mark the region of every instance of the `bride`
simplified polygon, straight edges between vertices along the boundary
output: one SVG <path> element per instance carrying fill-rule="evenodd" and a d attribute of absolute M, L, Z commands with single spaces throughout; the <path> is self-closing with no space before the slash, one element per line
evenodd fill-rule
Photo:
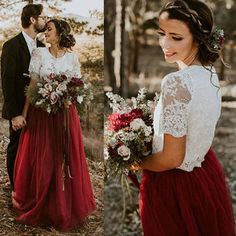
<path fill-rule="evenodd" d="M 167 62 L 172 63 L 177 63 L 179 70 L 169 74 L 163 78 L 161 96 L 154 113 L 154 128 L 153 155 L 149 156 L 141 166 L 131 167 L 135 169 L 143 169 L 142 183 L 140 189 L 140 212 L 143 229 L 145 236 L 198 236 L 203 235 L 234 236 L 235 234 L 232 204 L 226 184 L 223 169 L 211 147 L 217 122 L 219 118 L 221 109 L 221 98 L 219 88 L 219 81 L 213 64 L 219 57 L 223 39 L 222 30 L 213 30 L 213 15 L 210 9 L 204 2 L 197 0 L 171 0 L 161 9 L 159 17 L 159 42 Z"/>

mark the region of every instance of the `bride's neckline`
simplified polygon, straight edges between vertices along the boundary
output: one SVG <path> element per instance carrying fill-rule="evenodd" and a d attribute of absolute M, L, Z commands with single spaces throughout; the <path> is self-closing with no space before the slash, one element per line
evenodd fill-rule
<path fill-rule="evenodd" d="M 210 67 L 212 66 L 205 66 L 198 64 L 194 64 L 190 65 L 178 71 L 183 71 L 193 68 L 198 68 L 206 70 L 213 69 L 214 69 L 214 66 Z"/>
<path fill-rule="evenodd" d="M 50 48 L 47 48 L 48 53 L 49 53 L 52 58 L 57 60 L 58 59 L 63 58 L 67 53 L 67 51 L 65 51 L 63 55 L 59 57 L 55 57 L 50 51 Z"/>

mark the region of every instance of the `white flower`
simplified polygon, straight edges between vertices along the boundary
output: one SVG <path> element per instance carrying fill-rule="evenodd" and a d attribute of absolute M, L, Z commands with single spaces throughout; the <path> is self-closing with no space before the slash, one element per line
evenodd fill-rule
<path fill-rule="evenodd" d="M 130 124 L 131 129 L 135 130 L 136 131 L 140 129 L 141 128 L 142 128 L 146 126 L 143 120 L 139 118 L 137 118 L 133 120 Z"/>
<path fill-rule="evenodd" d="M 144 141 L 147 142 L 147 143 L 152 141 L 152 136 L 147 136 L 149 137 L 145 137 Z"/>
<path fill-rule="evenodd" d="M 51 113 L 51 109 L 49 105 L 47 108 L 47 112 L 50 113 Z"/>
<path fill-rule="evenodd" d="M 58 85 L 60 83 L 57 81 L 53 81 L 52 85 L 53 84 L 54 85 Z"/>
<path fill-rule="evenodd" d="M 56 89 L 56 92 L 61 95 L 63 95 L 62 91 L 63 92 L 66 91 L 67 87 L 66 84 L 62 83 L 58 85 Z"/>
<path fill-rule="evenodd" d="M 86 83 L 84 83 L 84 88 L 85 90 L 90 88 L 90 85 Z"/>
<path fill-rule="evenodd" d="M 144 130 L 146 138 L 147 137 L 150 135 L 151 135 L 152 131 L 152 128 L 149 126 L 145 126 Z"/>
<path fill-rule="evenodd" d="M 130 141 L 134 140 L 136 138 L 136 134 L 135 133 L 131 131 L 132 132 L 127 132 L 123 130 L 119 130 L 116 134 L 117 139 L 119 139 L 123 142 Z"/>
<path fill-rule="evenodd" d="M 107 148 L 104 148 L 104 160 L 108 160 L 109 156 L 109 153 Z"/>
<path fill-rule="evenodd" d="M 117 150 L 117 151 L 120 156 L 124 157 L 126 157 L 122 159 L 124 160 L 128 160 L 130 157 L 130 150 L 127 146 L 124 145 L 120 146 Z"/>
<path fill-rule="evenodd" d="M 77 102 L 81 104 L 83 101 L 83 96 L 79 96 L 81 95 L 77 96 Z"/>
<path fill-rule="evenodd" d="M 36 105 L 40 105 L 45 101 L 43 99 L 40 100 L 35 103 Z"/>
<path fill-rule="evenodd" d="M 44 97 L 47 97 L 49 93 L 48 90 L 44 88 L 40 88 L 38 92 L 40 94 Z"/>
<path fill-rule="evenodd" d="M 48 83 L 47 82 L 44 86 L 45 89 L 51 92 L 52 90 L 52 86 Z"/>

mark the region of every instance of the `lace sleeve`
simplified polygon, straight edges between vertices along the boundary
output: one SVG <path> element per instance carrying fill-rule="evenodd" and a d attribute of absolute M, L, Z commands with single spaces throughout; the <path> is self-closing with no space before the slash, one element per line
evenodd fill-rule
<path fill-rule="evenodd" d="M 32 53 L 31 59 L 29 67 L 29 71 L 31 78 L 34 77 L 39 78 L 40 74 L 40 69 L 42 64 L 42 60 L 41 57 L 42 59 L 40 48 L 36 48 L 38 49 L 34 49 Z"/>
<path fill-rule="evenodd" d="M 73 64 L 72 62 L 73 70 L 73 75 L 76 77 L 80 78 L 81 76 L 81 71 L 80 69 L 81 65 L 78 58 L 76 54 L 73 53 Z"/>
<path fill-rule="evenodd" d="M 185 76 L 179 75 L 172 75 L 165 78 L 163 82 L 162 89 L 162 105 L 163 109 L 162 114 L 162 120 L 161 129 L 162 133 L 166 133 L 170 134 L 175 137 L 181 137 L 187 134 L 187 125 L 192 96 L 191 87 L 191 83 L 190 78 Z"/>

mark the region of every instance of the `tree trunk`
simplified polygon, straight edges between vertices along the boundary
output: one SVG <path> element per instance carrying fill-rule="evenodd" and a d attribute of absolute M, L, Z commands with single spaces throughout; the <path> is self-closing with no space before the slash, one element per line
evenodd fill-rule
<path fill-rule="evenodd" d="M 220 72 L 220 78 L 218 79 L 223 80 L 225 79 L 225 67 L 223 63 L 221 61 Z M 222 56 L 224 59 L 225 52 L 224 48 L 222 51 Z"/>
<path fill-rule="evenodd" d="M 104 6 L 104 42 L 106 46 L 105 45 L 104 52 L 104 66 L 105 84 L 111 86 L 112 89 L 114 93 L 117 93 L 116 80 L 114 72 L 114 58 L 112 54 L 113 49 L 114 51 L 115 45 L 115 28 L 113 22 L 113 17 L 115 14 L 115 4 L 114 0 L 106 0 L 106 4 Z"/>
<path fill-rule="evenodd" d="M 122 31 L 121 27 L 122 21 L 122 0 L 116 0 L 116 11 L 115 30 L 115 42 L 114 61 L 114 70 L 116 81 L 116 86 L 120 91 L 121 83 L 121 77 L 120 73 L 121 67 L 121 39 L 122 35 L 121 31 Z"/>
<path fill-rule="evenodd" d="M 138 62 L 139 50 L 140 44 L 139 46 L 138 36 L 136 32 L 135 35 L 134 49 L 133 53 L 134 53 L 133 57 L 133 61 L 132 72 L 133 72 L 137 74 L 139 73 L 138 68 Z"/>
<path fill-rule="evenodd" d="M 130 73 L 129 74 L 130 60 L 130 56 L 128 48 L 129 48 L 129 42 L 128 31 L 127 33 L 125 27 L 126 11 L 126 7 L 127 5 L 126 0 L 122 0 L 122 9 L 121 28 L 121 53 L 120 62 L 121 68 L 120 66 L 121 83 L 120 94 L 127 99 L 129 90 L 129 85 L 128 81 Z"/>

